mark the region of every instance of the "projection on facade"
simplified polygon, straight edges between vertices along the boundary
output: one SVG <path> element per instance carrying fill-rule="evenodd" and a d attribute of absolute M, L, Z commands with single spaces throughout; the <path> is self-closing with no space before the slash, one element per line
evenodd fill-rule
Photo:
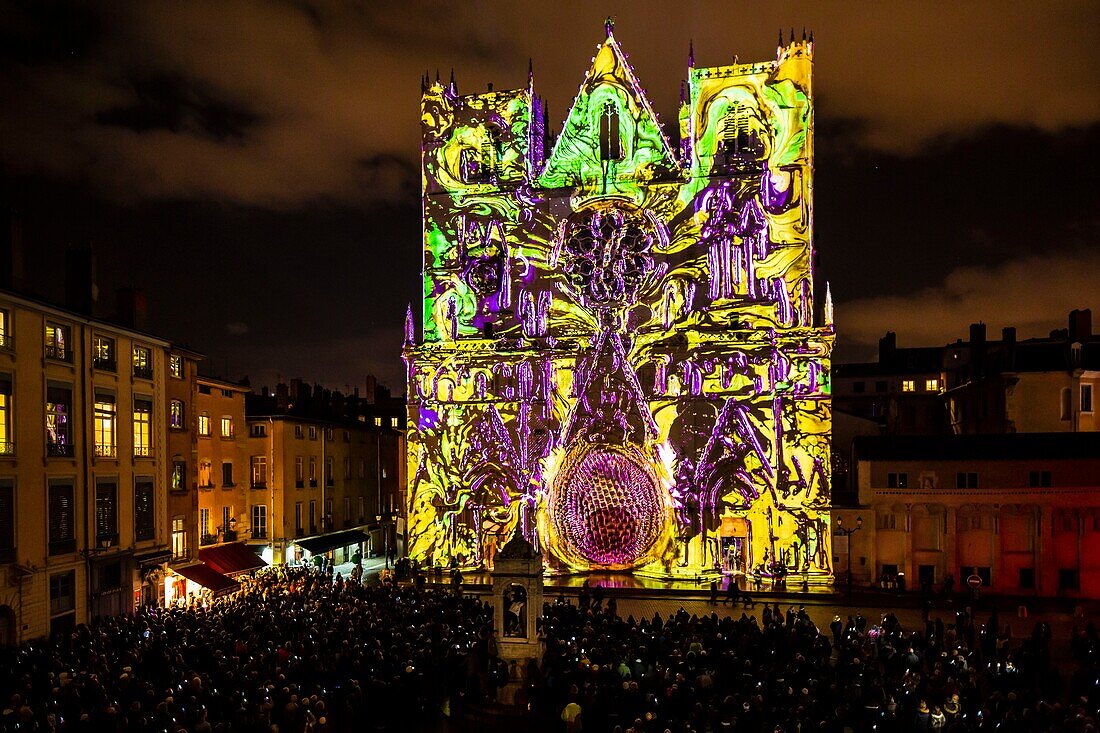
<path fill-rule="evenodd" d="M 770 575 L 786 572 L 824 581 L 831 574 L 829 520 L 831 306 L 825 293 L 824 323 L 815 325 L 812 228 L 812 39 L 780 44 L 774 61 L 689 70 L 679 114 L 680 149 L 671 145 L 609 26 L 559 134 L 549 143 L 546 110 L 533 87 L 460 96 L 455 84 L 425 79 L 422 106 L 424 293 L 420 339 L 410 310 L 405 347 L 409 390 L 409 554 L 434 564 L 485 567 L 518 527 L 555 572 L 614 570 L 668 576 L 722 570 Z"/>

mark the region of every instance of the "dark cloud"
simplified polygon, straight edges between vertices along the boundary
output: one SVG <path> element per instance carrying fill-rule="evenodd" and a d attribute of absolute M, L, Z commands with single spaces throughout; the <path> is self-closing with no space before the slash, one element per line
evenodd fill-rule
<path fill-rule="evenodd" d="M 28 283 L 43 294 L 59 297 L 58 263 L 67 244 L 94 240 L 105 310 L 114 288 L 135 283 L 147 289 L 152 327 L 211 354 L 220 372 L 259 380 L 298 374 L 337 386 L 362 383 L 366 371 L 401 384 L 400 335 L 406 304 L 419 298 L 419 79 L 425 69 L 456 70 L 461 92 L 525 85 L 528 57 L 534 58 L 536 89 L 548 99 L 556 131 L 601 37 L 605 15 L 615 15 L 617 35 L 664 121 L 674 121 L 689 39 L 701 66 L 772 56 L 777 27 L 815 30 L 816 161 L 815 218 L 820 278 L 832 281 L 843 344 L 876 338 L 894 317 L 900 330 L 937 318 L 951 334 L 978 317 L 994 324 L 1011 314 L 1017 325 L 1060 323 L 1067 307 L 1100 306 L 1094 279 L 1073 278 L 1076 299 L 1060 297 L 1068 288 L 1054 279 L 1085 271 L 1100 239 L 1100 189 L 1091 167 L 1100 156 L 1100 79 L 1093 60 L 1100 6 L 1092 2 L 1031 4 L 908 2 L 783 4 L 590 2 L 347 3 L 336 0 L 225 0 L 63 4 L 0 1 L 0 196 L 23 211 Z M 1031 282 L 1030 315 L 1017 309 L 1010 285 L 1015 275 L 1046 259 L 1065 264 Z M 967 281 L 991 297 L 960 290 Z M 247 332 L 231 333 L 226 324 L 247 324 Z M 989 313 L 1005 298 L 1005 314 Z"/>

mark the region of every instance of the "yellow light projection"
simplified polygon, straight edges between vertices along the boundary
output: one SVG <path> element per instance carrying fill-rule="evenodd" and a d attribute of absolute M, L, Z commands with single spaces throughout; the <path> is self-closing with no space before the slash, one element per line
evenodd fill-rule
<path fill-rule="evenodd" d="M 455 84 L 423 84 L 424 292 L 421 341 L 410 309 L 405 348 L 409 390 L 409 554 L 430 562 L 485 568 L 517 528 L 542 551 L 552 571 L 616 570 L 671 576 L 717 571 L 773 576 L 800 573 L 812 582 L 831 577 L 828 517 L 831 418 L 828 380 L 833 324 L 815 325 L 812 261 L 812 41 L 780 45 L 775 61 L 691 69 L 679 120 L 683 143 L 674 151 L 609 27 L 558 136 L 548 136 L 544 107 L 532 88 L 460 96 Z"/>

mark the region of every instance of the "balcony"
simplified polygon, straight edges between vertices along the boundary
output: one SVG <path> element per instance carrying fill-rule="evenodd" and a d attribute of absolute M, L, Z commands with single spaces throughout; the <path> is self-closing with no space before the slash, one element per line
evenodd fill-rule
<path fill-rule="evenodd" d="M 299 479 L 295 481 L 295 488 L 296 488 L 300 489 L 304 487 L 304 482 Z"/>
<path fill-rule="evenodd" d="M 204 484 L 199 484 L 198 487 L 199 490 L 210 490 L 214 488 L 214 483 L 206 483 Z"/>
<path fill-rule="evenodd" d="M 14 347 L 14 341 L 11 335 L 6 333 L 0 332 L 0 350 L 7 351 L 13 351 Z"/>
<path fill-rule="evenodd" d="M 13 442 L 7 441 L 0 441 L 0 456 L 11 456 L 15 454 L 15 447 Z"/>
<path fill-rule="evenodd" d="M 94 369 L 109 372 L 117 372 L 117 362 L 112 358 L 97 358 L 99 357 L 93 359 L 92 365 Z"/>
<path fill-rule="evenodd" d="M 95 457 L 104 458 L 117 458 L 117 446 L 109 445 L 96 444 L 93 449 Z"/>
<path fill-rule="evenodd" d="M 256 490 L 265 490 L 267 487 L 267 481 L 252 481 L 251 484 L 251 489 Z"/>
<path fill-rule="evenodd" d="M 47 455 L 50 457 L 72 457 L 74 454 L 74 448 L 72 444 L 64 443 L 57 443 L 47 442 Z"/>
<path fill-rule="evenodd" d="M 147 446 L 134 446 L 134 450 L 133 453 L 134 457 L 142 457 L 147 458 L 152 456 L 151 446 L 145 445 Z"/>
<path fill-rule="evenodd" d="M 134 365 L 132 373 L 133 377 L 142 379 L 151 380 L 152 378 L 152 367 L 149 365 L 142 366 Z"/>
<path fill-rule="evenodd" d="M 310 488 L 316 488 L 317 486 L 317 480 L 315 479 L 310 479 L 309 484 Z"/>
<path fill-rule="evenodd" d="M 44 354 L 47 359 L 69 363 L 72 363 L 72 351 L 63 345 L 53 344 L 46 343 L 44 349 Z"/>
<path fill-rule="evenodd" d="M 200 544 L 201 546 L 216 544 L 218 539 L 216 534 L 201 534 L 200 537 Z"/>
<path fill-rule="evenodd" d="M 222 533 L 223 537 L 223 542 L 232 542 L 237 541 L 238 535 L 237 530 L 227 530 Z"/>

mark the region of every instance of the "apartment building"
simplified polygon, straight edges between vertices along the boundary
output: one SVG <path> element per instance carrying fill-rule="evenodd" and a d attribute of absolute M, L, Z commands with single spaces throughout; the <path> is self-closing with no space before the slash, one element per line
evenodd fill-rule
<path fill-rule="evenodd" d="M 971 575 L 979 579 L 983 588 L 1002 594 L 1100 598 L 1100 432 L 919 436 L 879 436 L 854 438 L 854 457 L 858 497 L 847 505 L 833 507 L 834 527 L 861 528 L 851 536 L 852 581 L 862 586 L 902 574 L 911 589 L 927 584 L 939 589 L 949 575 L 958 590 Z M 847 538 L 834 536 L 834 563 L 841 583 L 849 563 Z"/>
<path fill-rule="evenodd" d="M 167 451 L 166 387 L 170 342 L 142 332 L 8 292 L 0 292 L 0 605 L 0 641 L 19 641 L 68 629 L 95 616 L 131 611 L 137 603 L 161 600 L 157 578 L 170 554 L 170 532 L 166 518 Z"/>

